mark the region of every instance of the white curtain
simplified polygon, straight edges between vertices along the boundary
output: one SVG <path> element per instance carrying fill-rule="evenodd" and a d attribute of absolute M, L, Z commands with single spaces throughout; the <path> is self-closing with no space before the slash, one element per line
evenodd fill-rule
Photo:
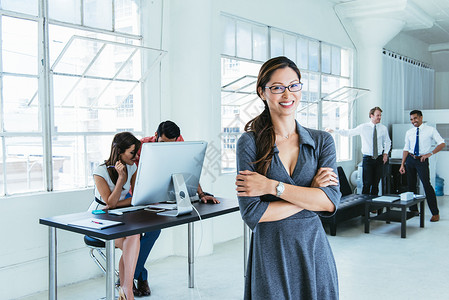
<path fill-rule="evenodd" d="M 383 60 L 383 104 L 384 112 L 382 116 L 384 124 L 406 123 L 409 120 L 404 120 L 404 110 L 422 109 L 434 109 L 435 104 L 434 95 L 434 91 L 435 71 L 424 64 L 388 51 L 384 51 Z"/>

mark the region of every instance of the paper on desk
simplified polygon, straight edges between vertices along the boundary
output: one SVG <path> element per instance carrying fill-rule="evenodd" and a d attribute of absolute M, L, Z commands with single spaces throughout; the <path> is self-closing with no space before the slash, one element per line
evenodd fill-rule
<path fill-rule="evenodd" d="M 70 222 L 68 225 L 93 229 L 103 229 L 122 224 L 124 222 L 107 220 L 92 218 L 86 218 L 88 219 L 83 219 Z"/>
<path fill-rule="evenodd" d="M 399 197 L 395 196 L 379 196 L 381 197 L 374 198 L 371 200 L 376 201 L 389 202 L 393 202 L 400 199 Z"/>

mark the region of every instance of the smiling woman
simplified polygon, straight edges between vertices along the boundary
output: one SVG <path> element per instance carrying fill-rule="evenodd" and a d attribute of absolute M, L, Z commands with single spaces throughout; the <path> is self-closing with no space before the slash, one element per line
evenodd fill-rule
<path fill-rule="evenodd" d="M 301 75 L 296 65 L 287 57 L 276 57 L 266 62 L 261 68 L 257 82 L 257 93 L 266 107 L 261 114 L 246 124 L 244 133 L 238 141 L 237 148 L 237 168 L 239 172 L 236 178 L 237 193 L 242 217 L 245 222 L 253 231 L 251 247 L 249 254 L 245 290 L 245 299 L 338 299 L 337 273 L 334 259 L 318 214 L 329 214 L 335 211 L 340 199 L 336 169 L 336 160 L 335 149 L 332 137 L 328 133 L 302 127 L 295 119 L 296 110 L 301 99 Z"/>

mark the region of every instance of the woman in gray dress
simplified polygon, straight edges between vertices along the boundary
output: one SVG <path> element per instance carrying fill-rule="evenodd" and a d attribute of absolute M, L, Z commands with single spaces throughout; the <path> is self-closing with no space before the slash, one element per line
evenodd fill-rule
<path fill-rule="evenodd" d="M 327 132 L 304 128 L 295 119 L 296 111 L 301 98 L 301 75 L 294 62 L 285 57 L 279 57 L 268 60 L 260 69 L 257 84 L 257 93 L 265 105 L 265 110 L 258 116 L 246 124 L 244 133 L 239 140 L 237 146 L 237 162 L 238 174 L 236 178 L 237 192 L 242 218 L 253 231 L 247 269 L 245 288 L 245 299 L 338 299 L 338 284 L 336 267 L 332 252 L 318 215 L 331 215 L 336 211 L 340 198 L 338 179 L 336 175 L 336 157 L 333 139 Z"/>

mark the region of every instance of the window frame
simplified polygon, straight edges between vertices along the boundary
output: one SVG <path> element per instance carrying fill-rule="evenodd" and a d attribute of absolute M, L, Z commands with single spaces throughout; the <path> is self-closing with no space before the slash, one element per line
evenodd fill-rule
<path fill-rule="evenodd" d="M 49 37 L 49 26 L 53 25 L 111 36 L 135 40 L 138 45 L 133 46 L 157 51 L 158 54 L 148 68 L 144 69 L 141 63 L 141 85 L 138 91 L 143 99 L 145 79 L 153 68 L 158 65 L 168 51 L 143 46 L 143 37 L 139 27 L 139 35 L 116 31 L 115 25 L 116 21 L 114 12 L 116 0 L 112 0 L 112 30 L 89 27 L 82 24 L 73 24 L 48 18 L 48 0 L 38 0 L 39 10 L 36 15 L 0 9 L 0 17 L 9 17 L 37 22 L 37 34 L 38 47 L 36 57 L 38 62 L 38 69 L 35 76 L 18 73 L 4 73 L 0 54 L 0 78 L 6 75 L 31 77 L 38 80 L 38 96 L 39 102 L 37 115 L 40 122 L 39 130 L 34 132 L 24 131 L 5 131 L 3 116 L 0 126 L 0 149 L 2 164 L 2 185 L 0 198 L 12 195 L 39 192 L 49 192 L 54 190 L 53 158 L 53 139 L 60 137 L 77 137 L 83 139 L 84 151 L 84 164 L 89 163 L 86 158 L 88 145 L 87 138 L 94 136 L 113 136 L 117 131 L 94 131 L 58 132 L 54 127 L 55 114 L 54 107 L 50 60 L 49 53 L 50 46 Z M 36 138 L 42 140 L 42 164 L 43 184 L 42 188 L 10 193 L 8 189 L 7 156 L 7 147 L 6 139 L 11 137 L 24 138 Z M 76 188 L 86 188 L 93 185 L 89 181 L 88 166 L 84 167 L 84 184 L 60 189 L 65 190 Z M 138 136 L 142 135 L 145 126 L 144 110 L 141 110 L 141 129 L 133 132 Z M 3 99 L 0 104 L 0 114 L 4 115 Z M 141 53 L 141 60 L 146 62 L 145 55 Z M 0 40 L 0 50 L 3 48 Z M 2 24 L 0 19 L 0 30 Z M 138 17 L 141 18 L 141 12 Z"/>

